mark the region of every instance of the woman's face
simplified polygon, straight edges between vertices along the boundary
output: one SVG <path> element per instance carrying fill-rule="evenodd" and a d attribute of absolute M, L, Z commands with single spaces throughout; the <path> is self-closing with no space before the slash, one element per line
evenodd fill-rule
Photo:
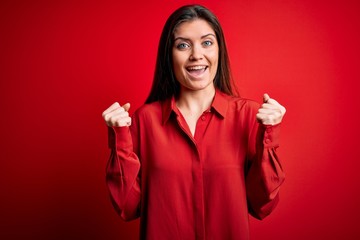
<path fill-rule="evenodd" d="M 201 90 L 215 87 L 213 81 L 217 72 L 219 49 L 215 33 L 211 26 L 203 19 L 197 19 L 192 21 L 181 23 L 176 29 L 174 33 L 174 44 L 172 50 L 173 71 L 177 80 L 181 86 L 181 90 Z"/>

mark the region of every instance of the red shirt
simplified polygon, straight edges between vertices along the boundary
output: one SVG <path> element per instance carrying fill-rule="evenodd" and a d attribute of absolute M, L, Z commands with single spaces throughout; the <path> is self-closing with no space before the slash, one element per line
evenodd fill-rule
<path fill-rule="evenodd" d="M 175 240 L 207 239 L 218 240 L 249 239 L 248 213 L 260 219 L 271 213 L 278 201 L 278 191 L 285 178 L 276 151 L 280 126 L 265 126 L 258 123 L 255 117 L 260 104 L 250 100 L 231 97 L 217 91 L 212 104 L 208 111 L 204 112 L 197 122 L 194 138 L 184 118 L 176 106 L 174 98 L 164 101 L 144 105 L 133 114 L 131 127 L 117 127 L 109 128 L 109 146 L 112 151 L 107 168 L 107 183 L 114 207 L 123 219 L 130 220 L 141 216 L 140 239 L 157 240 L 177 239 Z"/>

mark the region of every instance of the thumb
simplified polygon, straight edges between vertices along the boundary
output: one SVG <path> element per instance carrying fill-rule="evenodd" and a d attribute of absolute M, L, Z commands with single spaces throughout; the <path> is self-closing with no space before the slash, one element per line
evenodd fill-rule
<path fill-rule="evenodd" d="M 268 94 L 266 92 L 263 96 L 263 102 L 266 103 L 267 103 L 270 98 Z"/>
<path fill-rule="evenodd" d="M 127 103 L 122 106 L 126 112 L 128 112 L 130 108 L 130 103 Z"/>

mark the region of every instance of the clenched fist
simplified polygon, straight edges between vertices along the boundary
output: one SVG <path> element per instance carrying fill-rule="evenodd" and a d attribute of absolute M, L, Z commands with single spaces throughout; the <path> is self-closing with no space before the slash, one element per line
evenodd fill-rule
<path fill-rule="evenodd" d="M 286 111 L 287 110 L 274 99 L 270 98 L 268 94 L 264 94 L 263 101 L 264 102 L 259 109 L 257 114 L 256 116 L 259 122 L 265 125 L 275 125 L 281 123 L 283 117 Z"/>
<path fill-rule="evenodd" d="M 113 104 L 107 109 L 102 113 L 102 116 L 109 127 L 119 127 L 130 126 L 131 124 L 131 118 L 129 115 L 128 111 L 130 107 L 130 103 L 127 103 L 122 106 L 117 102 Z"/>

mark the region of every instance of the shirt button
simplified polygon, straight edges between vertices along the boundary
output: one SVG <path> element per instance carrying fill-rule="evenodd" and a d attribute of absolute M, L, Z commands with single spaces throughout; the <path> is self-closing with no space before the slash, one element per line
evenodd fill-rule
<path fill-rule="evenodd" d="M 267 128 L 266 131 L 268 133 L 270 133 L 272 130 L 272 128 Z"/>
<path fill-rule="evenodd" d="M 201 120 L 205 121 L 206 119 L 207 118 L 203 115 L 202 117 L 201 115 Z"/>
<path fill-rule="evenodd" d="M 271 141 L 270 139 L 265 139 L 265 143 L 269 144 Z"/>

